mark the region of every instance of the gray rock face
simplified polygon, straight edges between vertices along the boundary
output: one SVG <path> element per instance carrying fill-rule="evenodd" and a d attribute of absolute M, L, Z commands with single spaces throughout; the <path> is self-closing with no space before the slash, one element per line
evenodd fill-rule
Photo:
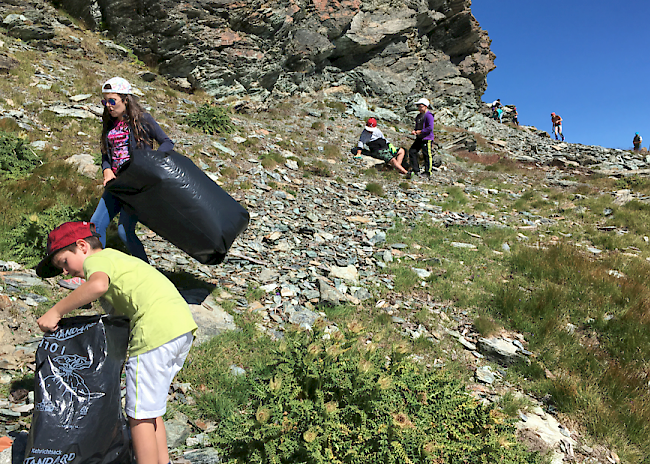
<path fill-rule="evenodd" d="M 190 436 L 191 432 L 191 428 L 188 424 L 177 419 L 172 419 L 165 422 L 165 427 L 168 446 L 170 448 L 177 448 L 177 447 L 185 444 L 186 439 Z"/>
<path fill-rule="evenodd" d="M 205 448 L 199 450 L 188 452 L 182 456 L 192 464 L 217 464 L 222 462 L 222 458 L 218 455 L 217 451 L 212 448 Z"/>
<path fill-rule="evenodd" d="M 513 343 L 511 341 L 499 338 L 492 338 L 488 339 L 484 338 L 480 338 L 478 341 L 479 350 L 487 356 L 505 365 L 512 364 L 523 357 L 519 353 L 520 349 Z"/>
<path fill-rule="evenodd" d="M 494 66 L 489 37 L 470 13 L 471 0 L 409 0 L 396 5 L 388 0 L 296 1 L 286 2 L 275 0 L 263 4 L 256 0 L 231 1 L 129 0 L 95 0 L 91 2 L 61 0 L 60 5 L 89 24 L 101 17 L 118 42 L 126 45 L 145 62 L 159 65 L 160 72 L 172 78 L 185 78 L 195 88 L 201 88 L 218 98 L 234 95 L 246 96 L 259 100 L 327 87 L 342 86 L 369 96 L 381 96 L 399 111 L 415 98 L 425 94 L 434 102 L 449 102 L 477 109 L 477 97 L 486 89 L 486 75 Z"/>

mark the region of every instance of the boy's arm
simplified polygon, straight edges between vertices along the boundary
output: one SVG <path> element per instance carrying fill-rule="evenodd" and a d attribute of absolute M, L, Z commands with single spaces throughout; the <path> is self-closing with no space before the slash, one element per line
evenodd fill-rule
<path fill-rule="evenodd" d="M 98 271 L 92 274 L 88 280 L 56 304 L 36 321 L 43 332 L 50 332 L 58 329 L 58 323 L 62 317 L 72 311 L 101 297 L 108 289 L 110 280 L 107 274 Z"/>

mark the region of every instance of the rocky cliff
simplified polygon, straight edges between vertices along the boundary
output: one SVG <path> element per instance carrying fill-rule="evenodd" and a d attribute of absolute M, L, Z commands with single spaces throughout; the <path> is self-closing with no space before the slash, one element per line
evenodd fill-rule
<path fill-rule="evenodd" d="M 162 74 L 196 88 L 202 88 L 217 98 L 233 96 L 261 101 L 324 88 L 341 88 L 381 99 L 395 108 L 400 108 L 417 96 L 427 95 L 437 107 L 463 106 L 474 109 L 486 87 L 486 76 L 494 67 L 489 37 L 471 14 L 471 0 L 168 0 L 60 0 L 56 2 L 92 27 L 105 29 L 119 42 L 132 48 L 135 54 L 150 65 L 157 65 Z"/>

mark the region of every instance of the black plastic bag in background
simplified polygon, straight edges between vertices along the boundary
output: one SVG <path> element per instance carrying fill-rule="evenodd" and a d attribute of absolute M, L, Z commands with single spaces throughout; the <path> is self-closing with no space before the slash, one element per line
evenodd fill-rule
<path fill-rule="evenodd" d="M 228 250 L 238 235 L 246 229 L 249 221 L 249 213 L 235 200 L 209 177 L 188 158 L 173 151 L 161 152 L 150 150 L 134 150 L 128 163 L 121 168 L 117 177 L 106 185 L 106 189 L 120 200 L 128 211 L 136 214 L 140 222 L 203 264 L 219 264 L 224 260 Z"/>
<path fill-rule="evenodd" d="M 129 320 L 123 317 L 97 316 L 64 317 L 59 323 L 59 330 L 45 335 L 36 352 L 35 407 L 28 440 L 24 464 L 111 464 L 131 463 L 132 455 L 128 430 L 121 406 L 120 379 L 122 368 L 126 358 L 129 335 Z"/>

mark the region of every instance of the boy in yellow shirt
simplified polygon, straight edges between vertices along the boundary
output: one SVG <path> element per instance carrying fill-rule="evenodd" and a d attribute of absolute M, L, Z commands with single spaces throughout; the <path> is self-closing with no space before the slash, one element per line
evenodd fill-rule
<path fill-rule="evenodd" d="M 163 416 L 166 410 L 166 398 L 172 380 L 183 364 L 192 344 L 193 334 L 197 328 L 187 304 L 175 287 L 164 275 L 145 262 L 116 250 L 103 249 L 93 224 L 86 222 L 67 222 L 53 230 L 48 236 L 47 255 L 36 267 L 37 274 L 42 277 L 54 277 L 62 272 L 67 275 L 86 278 L 85 282 L 56 304 L 36 322 L 44 332 L 57 330 L 60 319 L 71 311 L 102 297 L 112 305 L 116 314 L 130 317 L 129 359 L 126 364 L 126 411 L 130 424 L 135 454 L 138 464 L 167 464 L 169 460 Z"/>

